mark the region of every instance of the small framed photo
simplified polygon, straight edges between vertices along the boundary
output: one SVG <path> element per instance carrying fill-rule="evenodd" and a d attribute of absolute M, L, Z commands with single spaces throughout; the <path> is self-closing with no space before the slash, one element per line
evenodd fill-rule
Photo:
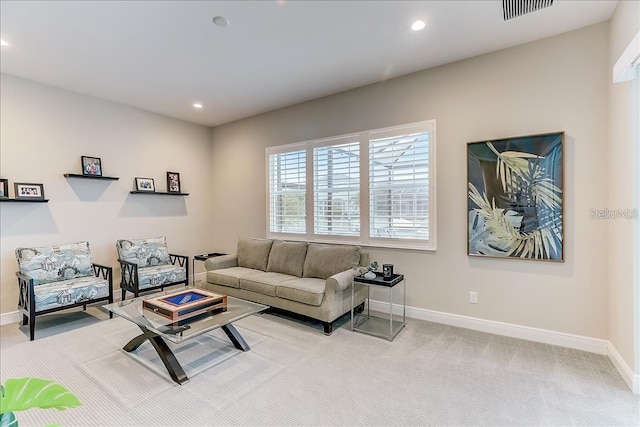
<path fill-rule="evenodd" d="M 8 198 L 9 194 L 8 189 L 8 180 L 6 179 L 0 179 L 0 198 Z"/>
<path fill-rule="evenodd" d="M 101 159 L 96 157 L 85 156 L 81 156 L 82 168 L 82 174 L 89 176 L 102 176 L 102 172 Z"/>
<path fill-rule="evenodd" d="M 167 172 L 167 191 L 173 193 L 181 193 L 180 174 L 176 172 Z"/>
<path fill-rule="evenodd" d="M 393 275 L 393 264 L 383 264 L 383 277 L 386 278 L 391 278 Z"/>
<path fill-rule="evenodd" d="M 43 184 L 23 183 L 14 183 L 15 199 L 20 200 L 44 200 L 44 193 Z"/>
<path fill-rule="evenodd" d="M 155 192 L 155 188 L 154 181 L 152 178 L 142 178 L 136 177 L 135 180 L 136 190 L 139 191 Z"/>

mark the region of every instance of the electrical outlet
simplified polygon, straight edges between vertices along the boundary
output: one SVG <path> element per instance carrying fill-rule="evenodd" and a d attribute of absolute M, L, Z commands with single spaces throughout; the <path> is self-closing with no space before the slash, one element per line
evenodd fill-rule
<path fill-rule="evenodd" d="M 473 291 L 472 290 L 469 294 L 469 302 L 475 304 L 479 303 L 478 302 L 478 293 Z"/>

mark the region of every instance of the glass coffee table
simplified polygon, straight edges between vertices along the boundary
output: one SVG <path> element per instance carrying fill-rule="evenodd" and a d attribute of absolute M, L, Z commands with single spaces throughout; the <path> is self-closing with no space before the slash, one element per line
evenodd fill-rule
<path fill-rule="evenodd" d="M 161 316 L 143 308 L 142 300 L 172 293 L 171 290 L 159 293 L 105 305 L 105 309 L 135 324 L 142 330 L 142 334 L 130 340 L 123 348 L 126 352 L 133 352 L 147 340 L 152 344 L 163 362 L 172 379 L 177 383 L 181 385 L 189 381 L 187 375 L 168 345 L 165 340 L 175 343 L 181 343 L 221 327 L 237 350 L 249 351 L 250 347 L 237 330 L 231 323 L 270 308 L 267 306 L 227 296 L 227 306 L 225 311 L 216 310 L 176 321 Z"/>

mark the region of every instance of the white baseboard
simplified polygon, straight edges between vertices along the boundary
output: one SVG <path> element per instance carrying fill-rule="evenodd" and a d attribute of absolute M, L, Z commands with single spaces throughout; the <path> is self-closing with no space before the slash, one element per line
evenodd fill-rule
<path fill-rule="evenodd" d="M 494 334 L 580 350 L 608 356 L 630 389 L 636 394 L 640 394 L 640 374 L 634 374 L 632 370 L 609 341 L 577 335 L 506 323 L 441 312 L 413 307 L 406 307 L 406 317 Z M 373 310 L 383 312 L 389 312 L 389 303 L 371 299 L 369 307 Z M 394 304 L 392 309 L 394 315 L 402 315 L 402 305 Z"/>
<path fill-rule="evenodd" d="M 609 341 L 559 332 L 500 322 L 418 308 L 412 307 L 407 307 L 406 312 L 407 317 L 438 323 L 495 334 L 570 348 L 604 355 L 608 354 Z M 389 305 L 385 302 L 371 300 L 371 309 L 378 311 L 389 312 Z M 401 305 L 393 305 L 394 314 L 401 314 Z"/>
<path fill-rule="evenodd" d="M 7 324 L 16 323 L 21 321 L 20 313 L 19 311 L 16 311 L 12 312 L 0 314 L 0 326 L 3 326 Z"/>
<path fill-rule="evenodd" d="M 609 342 L 608 351 L 608 356 L 624 380 L 631 390 L 636 394 L 640 394 L 640 374 L 634 374 L 632 369 L 628 365 L 613 345 Z"/>

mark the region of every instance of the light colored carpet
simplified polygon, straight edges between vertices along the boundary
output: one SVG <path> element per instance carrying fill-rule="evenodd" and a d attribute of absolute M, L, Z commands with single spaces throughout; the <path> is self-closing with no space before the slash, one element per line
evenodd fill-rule
<path fill-rule="evenodd" d="M 288 426 L 319 425 L 369 426 L 480 425 L 640 426 L 640 399 L 629 390 L 606 356 L 409 319 L 407 327 L 391 342 L 349 331 L 346 321 L 329 337 L 323 335 L 320 325 L 275 314 L 254 315 L 235 324 L 252 348 L 246 353 L 235 350 L 220 331 L 177 346 L 171 344 L 191 381 L 182 386 L 173 383 L 149 343 L 145 343 L 133 354 L 124 353 L 122 346 L 139 333 L 139 328 L 120 318 L 110 319 L 96 307 L 88 311 L 48 315 L 37 323 L 35 342 L 28 342 L 26 328 L 14 324 L 0 327 L 0 379 L 33 376 L 53 379 L 75 392 L 84 406 L 64 411 L 34 409 L 16 413 L 21 426 L 40 426 L 55 423 L 65 426 L 195 426 L 240 425 Z"/>

